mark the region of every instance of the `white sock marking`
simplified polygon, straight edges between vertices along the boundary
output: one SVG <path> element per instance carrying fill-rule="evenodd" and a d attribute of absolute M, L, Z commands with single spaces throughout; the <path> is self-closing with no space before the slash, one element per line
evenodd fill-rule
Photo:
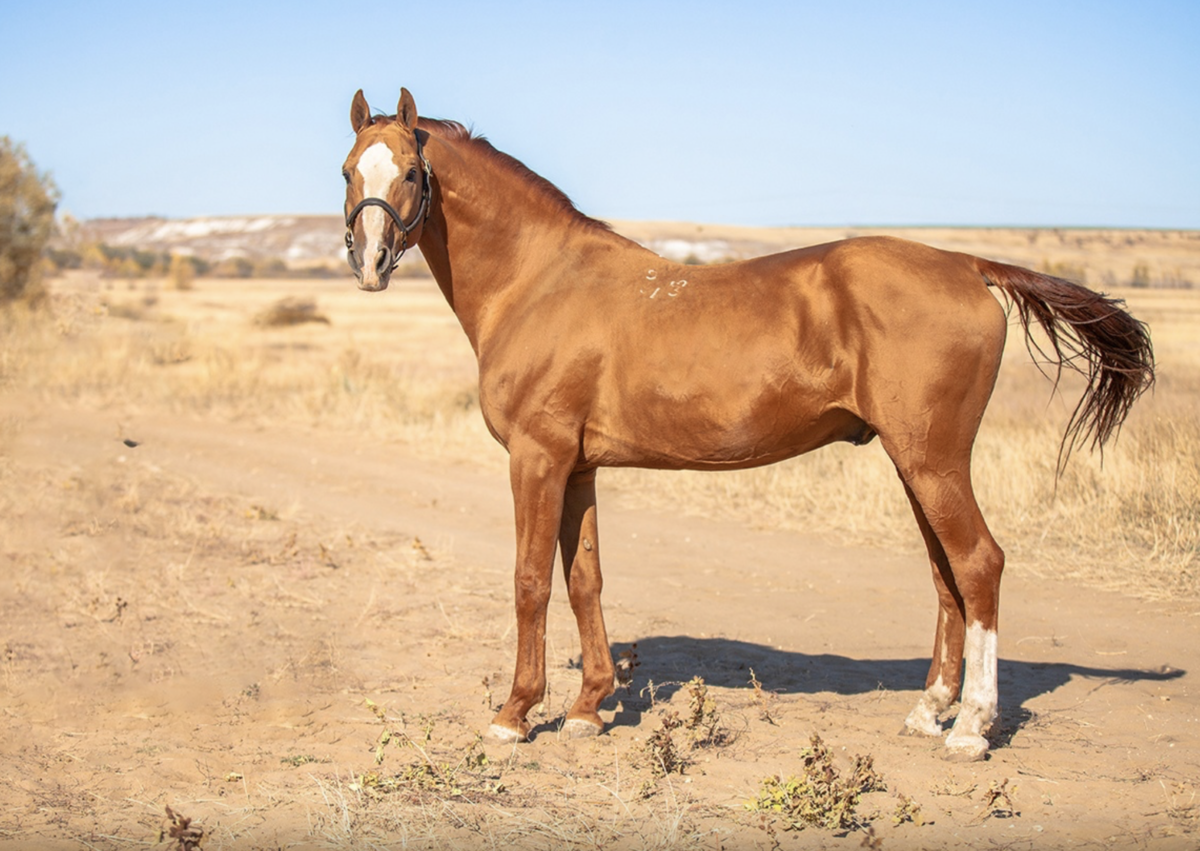
<path fill-rule="evenodd" d="M 966 661 L 963 694 L 963 703 L 992 714 L 984 723 L 989 723 L 994 718 L 998 700 L 997 681 L 998 671 L 997 648 L 997 633 L 993 630 L 986 630 L 977 622 L 969 627 L 966 634 L 965 655 Z"/>
<path fill-rule="evenodd" d="M 953 749 L 977 751 L 982 754 L 987 748 L 987 742 L 983 737 L 996 717 L 998 704 L 997 672 L 998 666 L 997 633 L 993 630 L 986 630 L 977 622 L 967 628 L 965 647 L 965 671 L 960 714 L 947 741 L 947 746 Z"/>
<path fill-rule="evenodd" d="M 939 714 L 949 706 L 951 701 L 950 691 L 939 675 L 935 682 L 923 693 L 917 705 L 908 716 L 905 723 L 909 729 L 930 736 L 940 736 L 942 729 L 938 719 Z"/>

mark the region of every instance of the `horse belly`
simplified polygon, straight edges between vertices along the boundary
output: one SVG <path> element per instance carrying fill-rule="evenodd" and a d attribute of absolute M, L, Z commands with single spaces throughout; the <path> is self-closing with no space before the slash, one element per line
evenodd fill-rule
<path fill-rule="evenodd" d="M 755 392 L 717 392 L 711 386 L 697 392 L 661 387 L 648 391 L 621 394 L 599 409 L 585 428 L 583 454 L 588 463 L 598 466 L 639 466 L 669 469 L 732 469 L 764 465 L 798 455 L 835 441 L 867 442 L 873 434 L 860 418 L 811 389 L 789 385 L 783 390 L 758 388 Z"/>

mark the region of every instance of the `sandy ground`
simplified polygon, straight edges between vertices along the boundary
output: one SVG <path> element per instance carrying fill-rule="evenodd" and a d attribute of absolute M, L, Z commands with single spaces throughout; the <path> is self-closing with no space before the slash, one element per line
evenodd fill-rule
<path fill-rule="evenodd" d="M 205 848 L 392 847 L 1005 848 L 1200 848 L 1200 689 L 1196 683 L 1200 620 L 1195 604 L 1150 603 L 1059 582 L 1007 576 L 1003 597 L 1000 674 L 1002 717 L 988 761 L 966 766 L 944 762 L 939 742 L 897 735 L 924 682 L 936 602 L 923 557 L 836 546 L 802 534 L 757 530 L 676 513 L 627 510 L 599 477 L 606 611 L 614 654 L 637 654 L 632 683 L 604 704 L 608 732 L 593 741 L 559 742 L 554 731 L 579 682 L 578 641 L 561 583 L 551 605 L 548 645 L 550 687 L 534 741 L 511 748 L 477 740 L 507 692 L 513 655 L 511 508 L 506 480 L 495 468 L 428 459 L 415 446 L 364 440 L 354 434 L 211 422 L 163 411 L 80 408 L 7 397 L 2 406 L 0 644 L 4 645 L 0 756 L 0 848 L 191 848 L 200 834 Z M 846 774 L 853 754 L 870 754 L 888 790 L 866 793 L 858 805 L 859 829 L 788 831 L 782 818 L 747 810 L 765 777 L 801 774 L 802 750 L 816 733 Z M 703 677 L 721 728 L 717 743 L 692 747 L 686 727 L 671 734 L 686 764 L 682 772 L 657 776 L 648 743 L 670 710 L 687 717 L 690 679 Z M 166 807 L 191 824 L 169 822 Z"/>

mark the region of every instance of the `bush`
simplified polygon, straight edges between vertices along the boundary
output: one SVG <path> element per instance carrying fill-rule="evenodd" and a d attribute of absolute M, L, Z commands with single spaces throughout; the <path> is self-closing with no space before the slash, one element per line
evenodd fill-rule
<path fill-rule="evenodd" d="M 254 272 L 254 265 L 248 258 L 240 256 L 234 256 L 222 260 L 216 264 L 211 273 L 214 277 L 231 278 L 250 278 Z"/>
<path fill-rule="evenodd" d="M 4 135 L 0 140 L 0 302 L 19 300 L 35 302 L 43 295 L 41 280 L 43 252 L 54 230 L 54 215 L 59 195 L 56 186 L 48 175 L 38 173 L 22 145 L 14 143 Z"/>
<path fill-rule="evenodd" d="M 179 254 L 172 254 L 168 272 L 170 283 L 175 290 L 182 291 L 192 290 L 196 269 L 190 257 Z"/>

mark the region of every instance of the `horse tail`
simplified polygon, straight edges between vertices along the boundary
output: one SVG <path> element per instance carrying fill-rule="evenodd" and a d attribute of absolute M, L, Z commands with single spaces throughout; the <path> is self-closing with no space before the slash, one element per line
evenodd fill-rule
<path fill-rule="evenodd" d="M 1065 366 L 1085 377 L 1087 385 L 1071 416 L 1060 445 L 1057 473 L 1061 474 L 1074 448 L 1088 442 L 1091 449 L 1102 448 L 1119 430 L 1134 402 L 1154 384 L 1155 361 L 1148 327 L 1125 310 L 1124 300 L 1105 296 L 1070 281 L 1018 267 L 976 258 L 977 268 L 987 284 L 1003 290 L 1016 307 L 1025 334 L 1026 346 L 1034 360 L 1055 364 L 1054 384 L 1056 389 Z M 1035 339 L 1030 330 L 1035 320 L 1049 340 L 1049 352 Z"/>

